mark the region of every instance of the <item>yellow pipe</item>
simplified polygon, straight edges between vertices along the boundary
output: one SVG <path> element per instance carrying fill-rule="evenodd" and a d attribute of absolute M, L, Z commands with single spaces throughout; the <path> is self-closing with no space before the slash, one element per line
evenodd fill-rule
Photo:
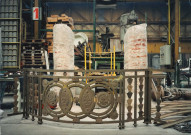
<path fill-rule="evenodd" d="M 89 70 L 91 70 L 91 52 L 89 52 Z"/>
<path fill-rule="evenodd" d="M 86 71 L 86 44 L 84 47 L 84 59 L 85 69 Z"/>
<path fill-rule="evenodd" d="M 87 69 L 86 64 L 86 44 L 84 47 L 84 58 L 85 70 Z M 86 85 L 87 83 L 87 78 L 86 80 Z M 86 73 L 85 71 L 85 75 L 86 77 Z"/>
<path fill-rule="evenodd" d="M 170 45 L 171 44 L 170 39 L 170 33 L 171 35 L 170 30 L 170 26 L 171 28 L 170 21 L 170 15 L 171 17 L 170 10 L 170 0 L 168 0 L 168 44 Z"/>
<path fill-rule="evenodd" d="M 93 52 L 92 53 L 96 54 L 96 53 L 100 54 L 100 52 Z M 109 52 L 101 52 L 102 53 L 111 53 Z"/>
<path fill-rule="evenodd" d="M 115 45 L 114 48 L 114 56 L 113 69 L 115 70 Z M 114 73 L 115 76 L 115 71 Z"/>
<path fill-rule="evenodd" d="M 112 51 L 111 54 L 111 71 L 112 69 L 112 65 L 113 67 L 112 60 Z M 111 72 L 111 74 L 112 74 L 112 73 Z"/>

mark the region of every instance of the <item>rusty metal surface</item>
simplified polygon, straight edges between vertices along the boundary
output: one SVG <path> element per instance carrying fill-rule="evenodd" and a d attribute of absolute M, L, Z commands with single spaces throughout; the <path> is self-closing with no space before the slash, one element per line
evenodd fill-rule
<path fill-rule="evenodd" d="M 135 126 L 137 126 L 137 121 L 142 120 L 148 125 L 151 121 L 151 95 L 149 94 L 151 90 L 151 83 L 149 82 L 153 76 L 151 71 L 147 70 L 93 70 L 89 71 L 79 70 L 69 70 L 65 71 L 59 70 L 31 70 L 33 74 L 27 74 L 27 80 L 33 81 L 37 80 L 35 85 L 32 85 L 28 90 L 34 89 L 30 92 L 30 96 L 33 96 L 31 101 L 33 101 L 32 105 L 26 102 L 27 107 L 33 107 L 25 110 L 33 110 L 28 113 L 34 117 L 38 117 L 38 123 L 41 124 L 43 119 L 53 121 L 69 123 L 83 123 L 90 124 L 119 123 L 119 128 L 122 129 L 125 127 L 125 122 L 133 121 Z M 112 72 L 116 72 L 118 74 L 115 76 L 67 76 L 67 72 L 73 72 L 77 75 L 79 72 L 83 74 L 97 72 L 104 72 L 108 73 Z M 56 76 L 46 75 L 45 72 L 49 72 L 53 73 L 58 72 L 63 72 L 64 76 Z M 72 88 L 81 88 L 79 96 L 74 95 L 72 92 Z M 102 87 L 105 90 L 96 92 L 95 89 Z M 77 104 L 80 106 L 77 106 L 80 111 L 76 112 L 75 108 Z M 134 73 L 132 75 L 127 75 L 126 72 Z M 56 109 L 53 109 L 49 106 L 57 106 Z M 51 89 L 60 89 L 56 92 Z M 144 83 L 147 83 L 147 86 L 145 87 Z M 144 81 L 146 77 L 148 81 Z M 143 75 L 138 72 L 143 72 Z M 144 114 L 143 107 L 146 113 Z M 160 75 L 159 78 L 163 78 Z M 147 102 L 143 102 L 144 99 Z M 86 80 L 88 80 L 86 84 Z"/>

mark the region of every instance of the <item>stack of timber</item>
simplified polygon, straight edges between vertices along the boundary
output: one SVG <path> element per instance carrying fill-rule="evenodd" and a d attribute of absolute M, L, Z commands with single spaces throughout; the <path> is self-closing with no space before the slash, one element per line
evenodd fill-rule
<path fill-rule="evenodd" d="M 59 23 L 63 24 L 67 24 L 72 30 L 74 29 L 74 25 L 73 20 L 70 16 L 69 18 L 66 14 L 61 14 L 61 16 L 57 15 L 51 15 L 51 17 L 47 17 L 47 20 L 46 29 L 51 30 L 53 30 L 54 25 L 57 24 L 61 24 Z M 52 31 L 48 31 L 46 34 L 46 38 L 49 43 L 48 49 L 48 53 L 53 53 L 53 33 Z"/>
<path fill-rule="evenodd" d="M 160 123 L 157 124 L 162 125 L 163 128 L 166 128 L 174 126 L 177 124 L 185 122 L 187 122 L 191 121 L 191 100 L 176 100 L 172 101 L 165 101 L 160 104 L 160 119 L 161 119 Z M 156 108 L 152 108 L 151 111 L 152 115 L 155 115 L 157 113 L 157 109 Z"/>
<path fill-rule="evenodd" d="M 22 52 L 21 59 L 23 68 L 42 68 L 46 66 L 45 59 L 45 45 L 44 47 L 45 40 L 41 39 L 37 40 L 31 39 L 33 40 L 23 40 L 22 45 Z"/>

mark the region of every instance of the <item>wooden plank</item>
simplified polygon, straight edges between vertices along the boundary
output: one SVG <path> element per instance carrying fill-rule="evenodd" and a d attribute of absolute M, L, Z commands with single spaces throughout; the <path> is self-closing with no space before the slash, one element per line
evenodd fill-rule
<path fill-rule="evenodd" d="M 191 113 L 191 110 L 183 110 L 185 111 L 174 112 L 165 114 L 160 117 L 160 118 L 164 118 L 175 115 L 183 114 L 187 113 Z"/>
<path fill-rule="evenodd" d="M 68 15 L 64 14 L 61 14 L 61 17 L 66 17 Z"/>
<path fill-rule="evenodd" d="M 69 22 L 69 18 L 67 17 L 60 17 L 57 19 L 63 22 Z"/>
<path fill-rule="evenodd" d="M 47 22 L 58 22 L 58 18 L 47 17 Z"/>
<path fill-rule="evenodd" d="M 48 35 L 52 35 L 54 33 L 52 32 L 47 32 Z"/>
<path fill-rule="evenodd" d="M 52 27 L 46 27 L 46 29 L 48 29 L 52 30 L 53 29 L 53 25 Z"/>
<path fill-rule="evenodd" d="M 58 15 L 51 15 L 52 18 L 58 18 L 60 16 Z"/>
<path fill-rule="evenodd" d="M 173 122 L 172 122 L 162 125 L 162 128 L 167 128 L 177 124 L 189 121 L 191 121 L 191 116 L 189 117 L 179 119 L 181 120 L 177 120 Z"/>
<path fill-rule="evenodd" d="M 52 40 L 53 36 L 54 35 L 46 35 L 46 38 L 50 39 L 51 38 Z"/>
<path fill-rule="evenodd" d="M 55 25 L 53 24 L 46 24 L 46 27 L 53 27 Z"/>

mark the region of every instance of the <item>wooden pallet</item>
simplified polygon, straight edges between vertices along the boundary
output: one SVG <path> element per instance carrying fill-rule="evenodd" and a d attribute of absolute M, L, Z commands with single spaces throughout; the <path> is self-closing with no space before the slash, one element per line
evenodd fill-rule
<path fill-rule="evenodd" d="M 40 59 L 44 60 L 46 58 L 43 56 L 23 56 L 20 58 L 24 60 L 25 59 L 31 59 L 29 60 L 34 59 Z"/>
<path fill-rule="evenodd" d="M 32 53 L 43 53 L 45 51 L 41 50 L 24 50 L 23 53 L 27 53 L 25 54 Z"/>
<path fill-rule="evenodd" d="M 23 43 L 31 43 L 29 42 L 33 43 L 40 42 L 40 43 L 44 43 L 45 41 L 45 39 L 25 39 L 27 40 L 22 40 Z"/>
<path fill-rule="evenodd" d="M 44 53 L 24 53 L 21 55 L 26 57 L 27 56 L 44 56 Z"/>
<path fill-rule="evenodd" d="M 28 61 L 22 60 L 23 65 L 45 65 L 45 61 L 37 60 L 26 60 Z"/>
<path fill-rule="evenodd" d="M 23 45 L 22 48 L 24 50 L 38 50 L 36 49 L 41 50 L 45 49 L 44 48 L 44 47 L 33 45 L 35 46 L 31 45 L 32 46 L 26 45 L 27 46 Z"/>

